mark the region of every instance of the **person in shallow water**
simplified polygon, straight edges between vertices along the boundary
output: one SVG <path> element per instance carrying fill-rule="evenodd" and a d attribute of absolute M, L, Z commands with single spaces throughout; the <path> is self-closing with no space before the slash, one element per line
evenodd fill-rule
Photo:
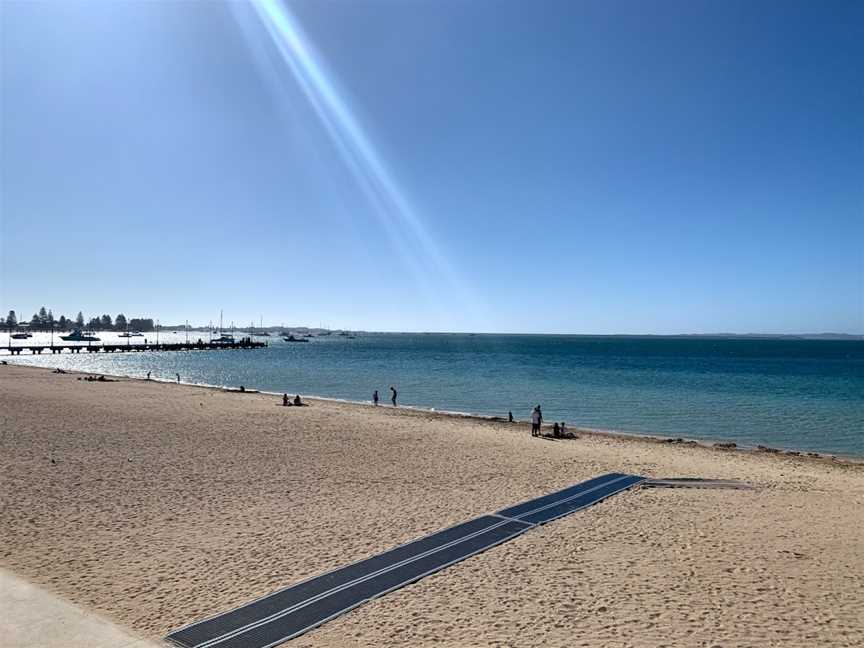
<path fill-rule="evenodd" d="M 372 399 L 373 403 L 376 407 L 379 403 L 379 396 L 378 391 L 377 389 L 373 391 Z"/>
<path fill-rule="evenodd" d="M 391 401 L 393 406 L 396 407 L 397 405 L 397 397 L 398 393 L 392 384 L 389 388 L 391 392 Z"/>

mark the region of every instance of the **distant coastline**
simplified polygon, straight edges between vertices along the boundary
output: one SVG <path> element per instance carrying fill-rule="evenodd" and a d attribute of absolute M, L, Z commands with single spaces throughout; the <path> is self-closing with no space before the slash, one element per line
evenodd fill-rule
<path fill-rule="evenodd" d="M 466 335 L 552 336 L 586 338 L 645 338 L 678 339 L 697 338 L 706 339 L 787 340 L 821 340 L 864 341 L 864 334 L 830 333 L 832 332 L 818 333 L 784 334 L 768 333 L 687 333 L 665 334 L 639 333 L 537 333 L 449 331 L 374 331 L 356 330 L 352 332 L 359 333 L 425 335 Z M 302 327 L 293 330 L 307 330 Z"/>
<path fill-rule="evenodd" d="M 688 338 L 722 339 L 809 340 L 827 340 L 864 341 L 864 334 L 836 333 L 832 332 L 791 334 L 771 333 L 730 333 L 726 332 L 708 333 L 686 333 L 664 334 L 640 333 L 566 333 L 470 331 L 407 331 L 360 329 L 324 329 L 316 327 L 296 326 L 269 326 L 264 328 L 254 327 L 254 333 L 267 332 L 273 334 L 292 333 L 309 333 L 315 335 L 328 332 L 337 333 L 342 331 L 357 334 L 451 335 L 474 335 L 551 336 L 593 338 L 667 338 L 671 339 Z M 160 325 L 161 330 L 184 330 L 184 324 L 177 325 Z M 206 326 L 188 326 L 188 332 L 206 332 L 210 329 Z M 249 327 L 243 328 L 237 327 L 237 331 L 248 331 Z"/>

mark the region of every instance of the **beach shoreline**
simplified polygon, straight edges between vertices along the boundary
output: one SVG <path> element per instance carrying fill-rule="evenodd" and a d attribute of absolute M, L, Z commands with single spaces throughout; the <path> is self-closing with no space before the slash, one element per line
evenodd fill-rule
<path fill-rule="evenodd" d="M 573 638 L 600 647 L 726 645 L 855 646 L 864 641 L 864 606 L 858 585 L 864 578 L 864 540 L 860 535 L 864 474 L 861 465 L 759 452 L 724 452 L 711 447 L 591 434 L 572 440 L 532 439 L 524 425 L 414 410 L 309 399 L 310 407 L 285 407 L 271 395 L 133 379 L 104 382 L 78 381 L 79 375 L 9 364 L 0 367 L 0 512 L 0 566 L 150 639 L 328 570 L 503 507 L 612 471 L 656 477 L 697 477 L 738 480 L 755 487 L 751 490 L 637 489 L 550 524 L 363 606 L 292 642 L 290 646 L 469 645 L 573 645 Z"/>
<path fill-rule="evenodd" d="M 825 461 L 838 464 L 864 465 L 864 455 L 821 452 L 816 452 L 794 447 L 757 445 L 691 436 L 682 437 L 644 432 L 572 425 L 568 427 L 568 432 L 583 435 L 592 435 L 619 439 L 660 443 L 693 445 L 720 452 L 758 453 L 804 461 Z M 102 375 L 115 379 L 197 387 L 232 393 L 241 393 L 238 386 L 178 381 L 162 378 L 145 378 L 123 374 L 94 374 L 90 372 L 63 369 L 64 373 L 78 376 Z M 479 413 L 448 410 L 412 405 L 399 405 L 397 409 L 404 412 L 417 412 L 423 414 L 494 423 L 508 423 L 504 417 Z M 311 394 L 301 394 L 302 398 L 313 401 L 340 403 L 362 407 L 376 407 L 373 402 Z M 281 399 L 282 393 L 244 385 L 247 394 L 259 394 Z M 12 360 L 8 363 L 23 368 L 54 372 L 57 368 L 50 368 L 16 363 Z M 512 424 L 530 427 L 530 420 L 515 418 Z M 551 424 L 544 423 L 542 427 L 551 431 Z M 382 404 L 377 407 L 390 408 L 390 405 Z"/>

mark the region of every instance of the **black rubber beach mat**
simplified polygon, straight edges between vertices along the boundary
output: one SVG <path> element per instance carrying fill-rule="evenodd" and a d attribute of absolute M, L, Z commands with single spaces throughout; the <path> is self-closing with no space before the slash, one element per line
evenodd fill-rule
<path fill-rule="evenodd" d="M 509 540 L 533 528 L 597 503 L 606 498 L 645 482 L 644 477 L 619 473 L 610 473 L 454 526 L 404 544 L 381 554 L 344 566 L 278 591 L 230 611 L 178 629 L 165 637 L 168 641 L 183 648 L 270 648 L 302 634 L 362 604 Z"/>

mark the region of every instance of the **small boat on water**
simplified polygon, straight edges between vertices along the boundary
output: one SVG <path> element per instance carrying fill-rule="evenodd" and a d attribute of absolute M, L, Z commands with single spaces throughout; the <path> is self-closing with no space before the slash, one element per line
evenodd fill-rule
<path fill-rule="evenodd" d="M 308 339 L 302 338 L 297 338 L 292 335 L 289 335 L 286 337 L 281 338 L 286 342 L 293 342 L 304 343 L 308 342 Z"/>
<path fill-rule="evenodd" d="M 231 344 L 235 343 L 235 339 L 233 335 L 228 335 L 223 332 L 222 319 L 222 312 L 220 309 L 220 319 L 218 333 L 219 331 L 219 338 L 211 338 L 211 343 L 224 344 Z M 213 336 L 218 331 L 214 328 L 212 332 Z M 232 322 L 231 330 L 234 330 Z"/>
<path fill-rule="evenodd" d="M 139 337 L 143 337 L 143 334 L 139 332 L 126 332 L 119 334 L 118 338 L 119 337 L 124 338 Z"/>
<path fill-rule="evenodd" d="M 71 334 L 64 336 L 60 336 L 62 340 L 67 341 L 85 341 L 89 342 L 96 341 L 100 341 L 100 338 L 88 333 L 82 333 L 82 331 L 76 328 Z"/>
<path fill-rule="evenodd" d="M 12 340 L 13 339 L 28 339 L 32 337 L 32 334 L 28 332 L 18 332 L 20 333 L 15 333 L 11 335 Z"/>

